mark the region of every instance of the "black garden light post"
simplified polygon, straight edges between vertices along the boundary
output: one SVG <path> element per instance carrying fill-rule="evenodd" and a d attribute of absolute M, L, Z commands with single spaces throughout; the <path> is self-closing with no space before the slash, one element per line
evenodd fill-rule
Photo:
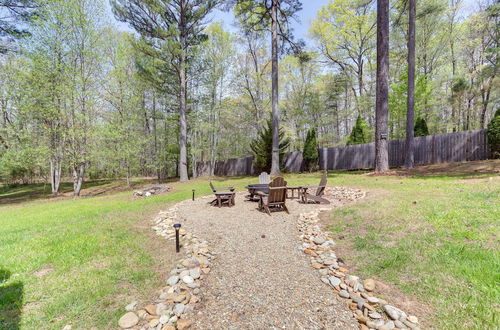
<path fill-rule="evenodd" d="M 192 192 L 192 201 L 196 200 L 195 199 L 195 189 L 193 189 Z"/>
<path fill-rule="evenodd" d="M 177 223 L 172 226 L 175 228 L 176 234 L 176 251 L 177 253 L 180 252 L 180 246 L 179 231 L 181 227 L 181 224 L 179 223 Z"/>

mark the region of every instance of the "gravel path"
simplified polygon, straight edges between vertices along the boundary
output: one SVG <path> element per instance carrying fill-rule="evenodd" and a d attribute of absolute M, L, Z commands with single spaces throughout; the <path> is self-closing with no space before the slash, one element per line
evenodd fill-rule
<path fill-rule="evenodd" d="M 301 243 L 298 237 L 296 218 L 299 214 L 321 206 L 313 205 L 303 205 L 294 200 L 287 202 L 291 215 L 278 211 L 270 216 L 257 210 L 257 203 L 244 200 L 244 192 L 236 194 L 236 205 L 230 208 L 226 207 L 220 208 L 210 206 L 207 198 L 200 198 L 193 202 L 187 201 L 179 207 L 179 217 L 184 228 L 208 241 L 210 247 L 216 255 L 212 270 L 202 285 L 203 299 L 193 317 L 194 327 L 200 329 L 243 329 L 283 328 L 292 329 L 300 328 L 317 329 L 358 329 L 357 323 L 345 304 L 338 301 L 330 288 L 321 282 L 318 273 L 310 266 L 309 259 L 299 248 Z"/>

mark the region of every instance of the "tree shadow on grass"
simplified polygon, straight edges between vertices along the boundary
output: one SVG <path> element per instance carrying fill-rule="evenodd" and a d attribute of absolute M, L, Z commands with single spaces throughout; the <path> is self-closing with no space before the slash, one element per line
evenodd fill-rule
<path fill-rule="evenodd" d="M 42 199 L 48 199 L 53 197 L 51 193 L 51 188 L 50 184 L 38 183 L 32 184 L 20 184 L 0 186 L 0 205 L 15 204 L 27 202 Z M 90 181 L 84 182 L 83 190 L 96 187 L 108 185 L 113 181 L 109 180 L 94 180 Z M 70 182 L 62 182 L 60 186 L 60 193 L 63 194 L 71 193 L 73 189 L 73 184 Z"/>
<path fill-rule="evenodd" d="M 51 200 L 55 198 L 63 199 L 73 198 L 73 182 L 61 182 L 59 191 L 60 195 L 52 197 L 50 184 L 42 183 L 26 184 L 0 185 L 0 205 L 16 204 L 38 200 Z M 117 193 L 127 191 L 144 186 L 153 186 L 158 185 L 156 179 L 146 178 L 134 178 L 130 187 L 126 185 L 125 180 L 99 179 L 85 181 L 83 185 L 80 197 L 91 197 Z M 170 179 L 166 182 L 175 182 L 175 179 Z"/>
<path fill-rule="evenodd" d="M 11 272 L 4 269 L 0 269 L 0 329 L 16 330 L 20 328 L 21 313 L 22 309 L 23 291 L 23 284 L 19 281 L 15 281 L 11 283 L 7 283 L 7 280 L 11 277 Z"/>

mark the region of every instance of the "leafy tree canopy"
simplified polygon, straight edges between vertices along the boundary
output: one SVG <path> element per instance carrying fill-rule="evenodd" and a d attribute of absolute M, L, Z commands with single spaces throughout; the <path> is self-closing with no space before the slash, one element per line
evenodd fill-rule
<path fill-rule="evenodd" d="M 271 16 L 272 0 L 233 0 L 229 2 L 234 6 L 234 13 L 243 29 L 247 33 L 251 31 L 262 32 L 271 31 Z M 296 13 L 302 9 L 302 4 L 300 0 L 279 0 L 278 19 L 278 34 L 286 45 L 290 46 L 291 50 L 284 47 L 279 47 L 284 51 L 292 51 L 297 54 L 300 54 L 302 49 L 305 45 L 303 41 L 294 41 L 293 36 L 293 31 L 290 25 L 290 19 L 296 19 Z"/>

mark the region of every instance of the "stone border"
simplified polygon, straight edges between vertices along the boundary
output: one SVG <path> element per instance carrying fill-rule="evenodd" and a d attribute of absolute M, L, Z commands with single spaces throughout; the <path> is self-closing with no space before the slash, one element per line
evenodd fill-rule
<path fill-rule="evenodd" d="M 301 250 L 310 257 L 311 266 L 318 270 L 322 282 L 331 287 L 339 300 L 345 300 L 360 325 L 360 329 L 378 329 L 382 330 L 393 329 L 420 329 L 417 317 L 406 313 L 398 308 L 388 304 L 385 300 L 376 297 L 371 293 L 375 288 L 375 282 L 372 278 L 362 281 L 356 276 L 348 274 L 349 270 L 341 266 L 342 262 L 338 259 L 334 251 L 335 243 L 331 238 L 331 233 L 321 230 L 319 214 L 324 211 L 330 211 L 335 207 L 321 207 L 314 211 L 301 213 L 298 218 L 297 228 L 300 233 L 299 237 L 302 241 Z M 327 197 L 341 200 L 346 198 L 351 201 L 365 197 L 366 193 L 358 189 L 353 189 L 342 187 L 327 187 L 325 192 Z"/>
<path fill-rule="evenodd" d="M 175 268 L 171 270 L 170 275 L 166 282 L 167 285 L 159 290 L 159 296 L 151 303 L 138 309 L 138 302 L 132 302 L 125 307 L 126 313 L 119 319 L 118 324 L 121 329 L 129 329 L 181 330 L 189 328 L 193 323 L 187 318 L 189 312 L 194 311 L 195 305 L 202 300 L 201 283 L 210 270 L 211 261 L 215 258 L 214 253 L 210 252 L 207 242 L 181 228 L 180 233 L 184 255 L 178 262 Z M 178 219 L 178 207 L 187 201 L 181 201 L 165 211 L 160 211 L 157 217 L 153 220 L 154 224 L 152 228 L 157 234 L 171 241 L 175 241 L 175 231 L 172 226 Z"/>

